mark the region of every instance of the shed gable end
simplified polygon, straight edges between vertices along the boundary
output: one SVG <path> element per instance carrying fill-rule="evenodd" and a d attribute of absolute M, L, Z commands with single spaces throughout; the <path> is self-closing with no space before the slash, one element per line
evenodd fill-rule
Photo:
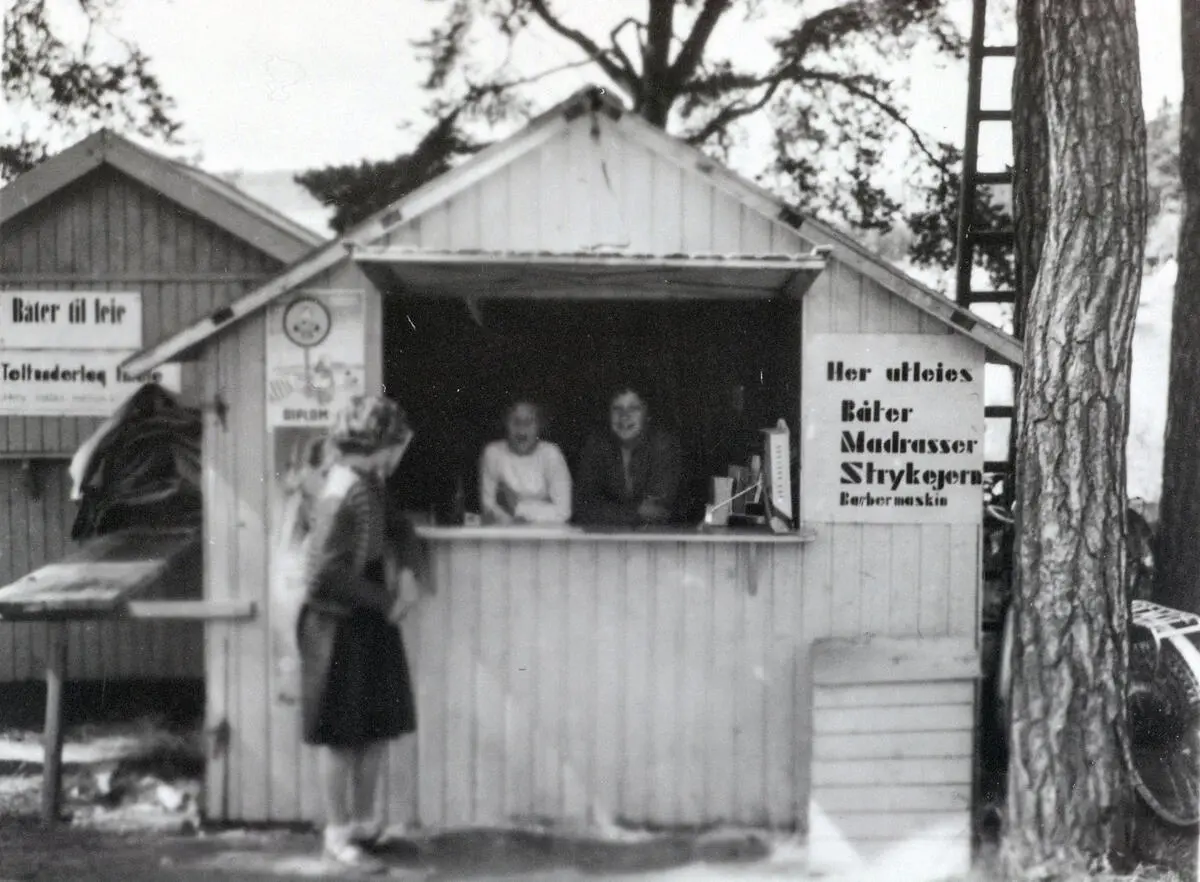
<path fill-rule="evenodd" d="M 6 276 L 58 276 L 94 277 L 209 273 L 258 278 L 279 270 L 280 262 L 256 247 L 110 166 L 103 165 L 59 191 L 20 212 L 3 225 L 3 243 L 0 247 L 0 272 Z"/>
<path fill-rule="evenodd" d="M 690 169 L 646 147 L 623 132 L 619 121 L 582 115 L 545 142 L 421 214 L 403 222 L 372 244 L 409 246 L 428 249 L 571 252 L 594 249 L 627 250 L 632 253 L 805 253 L 813 245 L 786 225 L 748 207 L 716 186 L 700 169 Z"/>

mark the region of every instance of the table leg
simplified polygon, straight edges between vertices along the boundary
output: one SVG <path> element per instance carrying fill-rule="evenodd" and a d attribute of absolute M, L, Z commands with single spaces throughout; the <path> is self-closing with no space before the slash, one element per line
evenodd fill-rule
<path fill-rule="evenodd" d="M 58 822 L 61 791 L 63 740 L 62 713 L 63 697 L 63 684 L 66 671 L 67 655 L 66 625 L 53 622 L 48 625 L 48 636 L 46 670 L 46 703 L 43 739 L 44 754 L 42 800 L 42 819 L 44 823 L 51 824 Z"/>

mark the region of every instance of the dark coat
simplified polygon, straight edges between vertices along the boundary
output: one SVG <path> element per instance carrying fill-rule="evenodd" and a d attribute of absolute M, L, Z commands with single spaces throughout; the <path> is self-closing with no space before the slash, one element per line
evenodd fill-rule
<path fill-rule="evenodd" d="M 312 532 L 306 576 L 307 597 L 297 627 L 301 664 L 301 707 L 304 742 L 311 744 L 350 747 L 397 736 L 415 730 L 417 714 L 400 629 L 388 621 L 384 613 L 390 597 L 384 578 L 383 553 L 387 538 L 383 488 L 369 476 L 361 476 L 342 500 L 319 499 L 311 512 L 310 528 Z"/>
<path fill-rule="evenodd" d="M 574 521 L 583 525 L 638 526 L 646 523 L 637 511 L 645 499 L 656 499 L 670 514 L 670 521 L 676 520 L 682 469 L 681 449 L 675 438 L 666 432 L 650 427 L 641 441 L 632 451 L 630 463 L 630 480 L 627 485 L 620 442 L 610 433 L 592 436 L 585 444 L 575 478 Z"/>

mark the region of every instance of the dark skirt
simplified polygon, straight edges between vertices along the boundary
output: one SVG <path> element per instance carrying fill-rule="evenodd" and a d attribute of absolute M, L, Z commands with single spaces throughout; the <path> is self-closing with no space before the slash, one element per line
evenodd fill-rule
<path fill-rule="evenodd" d="M 347 616 L 337 616 L 305 606 L 299 618 L 298 629 L 302 676 L 302 711 L 303 739 L 306 744 L 348 748 L 399 736 L 416 730 L 416 711 L 405 651 L 398 626 L 389 623 L 382 613 L 372 610 L 358 610 Z"/>

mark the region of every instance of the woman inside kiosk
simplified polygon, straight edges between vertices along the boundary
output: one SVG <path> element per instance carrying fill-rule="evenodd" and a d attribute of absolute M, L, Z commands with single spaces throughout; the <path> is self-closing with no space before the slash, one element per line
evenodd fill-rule
<path fill-rule="evenodd" d="M 613 389 L 609 397 L 609 432 L 591 436 L 584 445 L 576 477 L 575 521 L 582 525 L 633 527 L 675 523 L 679 517 L 678 499 L 682 473 L 680 445 L 674 437 L 653 424 L 645 395 L 633 384 L 623 383 Z"/>
<path fill-rule="evenodd" d="M 505 438 L 489 443 L 480 457 L 479 484 L 481 514 L 485 524 L 519 524 L 524 523 L 561 524 L 571 519 L 572 479 L 566 460 L 557 444 L 541 439 L 541 429 L 544 421 L 542 408 L 528 397 L 518 397 L 509 406 L 505 415 Z"/>

